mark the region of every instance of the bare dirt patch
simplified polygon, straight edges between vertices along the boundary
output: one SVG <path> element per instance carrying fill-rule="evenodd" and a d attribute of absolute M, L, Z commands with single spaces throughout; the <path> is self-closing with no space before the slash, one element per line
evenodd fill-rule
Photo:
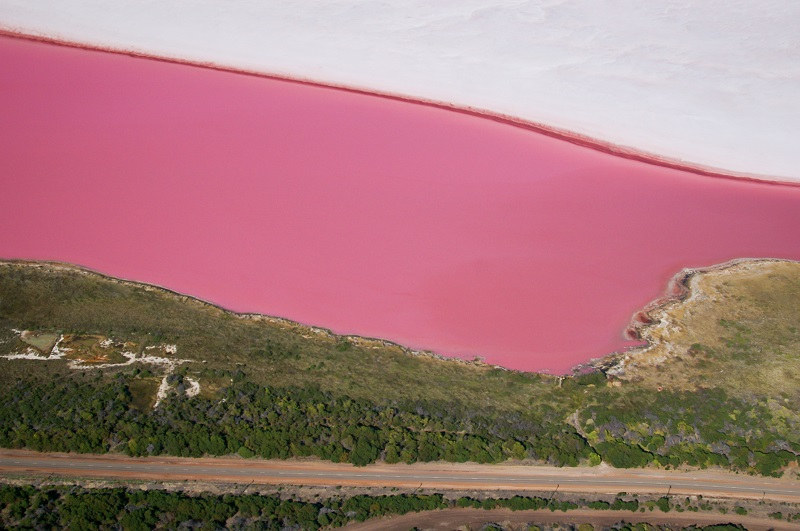
<path fill-rule="evenodd" d="M 122 352 L 135 351 L 138 346 L 132 342 L 116 343 L 102 335 L 65 334 L 59 343 L 59 349 L 65 352 L 64 358 L 82 364 L 113 364 L 124 363 L 126 359 Z"/>
<path fill-rule="evenodd" d="M 354 531 L 388 530 L 400 530 L 405 531 L 411 528 L 427 529 L 471 529 L 475 526 L 490 524 L 499 525 L 502 529 L 517 530 L 527 530 L 529 525 L 590 524 L 595 528 L 604 529 L 620 522 L 658 524 L 683 527 L 695 525 L 708 525 L 732 523 L 740 524 L 751 530 L 786 529 L 799 529 L 800 525 L 781 522 L 771 519 L 726 514 L 678 513 L 667 514 L 658 512 L 646 513 L 634 513 L 622 511 L 609 511 L 575 510 L 564 513 L 546 510 L 526 511 L 512 511 L 508 509 L 499 509 L 489 510 L 466 508 L 459 508 L 408 514 L 400 516 L 388 517 L 349 525 L 344 528 Z"/>

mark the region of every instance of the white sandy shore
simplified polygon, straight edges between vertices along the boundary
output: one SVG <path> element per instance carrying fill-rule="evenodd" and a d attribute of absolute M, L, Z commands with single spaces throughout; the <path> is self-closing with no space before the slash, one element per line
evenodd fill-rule
<path fill-rule="evenodd" d="M 70 41 L 349 86 L 455 104 L 517 117 L 689 164 L 786 180 L 800 180 L 800 152 L 795 145 L 800 135 L 800 42 L 795 31 L 800 25 L 800 2 L 770 0 L 755 2 L 736 0 L 625 2 L 606 0 L 541 1 L 479 0 L 369 2 L 365 0 L 279 2 L 255 0 L 214 0 L 143 2 L 136 0 L 0 0 L 0 28 Z"/>

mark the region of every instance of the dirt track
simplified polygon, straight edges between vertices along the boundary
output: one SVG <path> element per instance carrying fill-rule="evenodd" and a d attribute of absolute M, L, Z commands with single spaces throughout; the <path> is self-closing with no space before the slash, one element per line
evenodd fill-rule
<path fill-rule="evenodd" d="M 56 475 L 66 477 L 130 480 L 181 481 L 329 486 L 393 487 L 404 488 L 580 492 L 611 494 L 618 493 L 696 495 L 745 499 L 763 499 L 800 503 L 800 480 L 785 478 L 763 478 L 718 471 L 679 472 L 650 469 L 623 470 L 602 466 L 591 468 L 566 468 L 514 465 L 487 465 L 444 463 L 427 463 L 387 465 L 379 464 L 362 467 L 316 460 L 246 460 L 234 457 L 193 459 L 164 457 L 132 458 L 120 455 L 52 454 L 13 450 L 0 450 L 0 474 Z"/>
<path fill-rule="evenodd" d="M 406 531 L 414 526 L 423 529 L 454 529 L 463 525 L 477 526 L 488 523 L 502 523 L 508 527 L 526 529 L 528 523 L 546 524 L 567 523 L 579 524 L 584 523 L 592 523 L 595 528 L 609 526 L 622 521 L 633 523 L 668 524 L 683 527 L 693 525 L 709 525 L 725 523 L 738 523 L 753 531 L 773 529 L 779 530 L 799 529 L 800 525 L 781 521 L 744 516 L 701 513 L 633 513 L 625 511 L 608 511 L 574 510 L 567 513 L 546 510 L 532 511 L 513 511 L 506 509 L 487 510 L 467 508 L 462 508 L 409 514 L 372 520 L 347 526 L 348 531 L 388 531 L 399 530 Z"/>

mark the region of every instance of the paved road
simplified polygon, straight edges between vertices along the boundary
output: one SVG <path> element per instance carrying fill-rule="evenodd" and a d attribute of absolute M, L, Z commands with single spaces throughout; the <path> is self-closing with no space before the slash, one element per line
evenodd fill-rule
<path fill-rule="evenodd" d="M 583 468 L 564 468 L 528 466 L 456 464 L 373 465 L 362 467 L 311 460 L 305 461 L 247 460 L 236 458 L 131 458 L 115 455 L 48 454 L 24 451 L 0 450 L 0 474 L 38 474 L 85 478 L 105 478 L 122 480 L 187 481 L 227 483 L 288 484 L 327 486 L 331 485 L 441 489 L 460 489 L 540 491 L 555 491 L 613 493 L 617 492 L 691 494 L 745 498 L 766 498 L 800 503 L 800 480 L 763 478 L 719 472 L 700 471 L 690 473 L 656 470 L 618 470 L 607 467 Z"/>

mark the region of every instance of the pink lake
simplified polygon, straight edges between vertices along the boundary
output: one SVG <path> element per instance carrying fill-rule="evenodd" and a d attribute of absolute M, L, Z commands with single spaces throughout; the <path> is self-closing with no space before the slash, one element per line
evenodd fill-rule
<path fill-rule="evenodd" d="M 572 366 L 627 346 L 622 334 L 633 313 L 662 293 L 669 278 L 682 268 L 708 265 L 739 257 L 800 258 L 800 187 L 714 178 L 616 157 L 487 119 L 406 102 L 331 89 L 138 58 L 0 37 L 0 164 L 4 186 L 0 198 L 0 257 L 71 261 L 116 276 L 162 285 L 236 310 L 277 315 L 347 333 L 387 338 L 408 345 L 524 370 L 568 371 Z"/>

